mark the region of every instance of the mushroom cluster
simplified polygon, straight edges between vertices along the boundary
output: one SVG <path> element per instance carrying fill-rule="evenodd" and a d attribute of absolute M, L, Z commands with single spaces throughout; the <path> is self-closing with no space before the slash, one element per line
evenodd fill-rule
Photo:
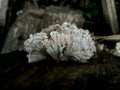
<path fill-rule="evenodd" d="M 29 37 L 24 43 L 25 47 L 25 49 L 28 53 L 28 55 L 27 55 L 29 63 L 34 62 L 38 62 L 36 61 L 52 58 L 54 60 L 60 61 L 64 61 L 71 60 L 78 61 L 82 63 L 84 63 L 88 61 L 94 54 L 94 53 L 96 50 L 95 44 L 88 30 L 85 30 L 81 28 L 79 30 L 76 26 L 76 25 L 65 22 L 61 25 L 58 24 L 49 26 L 49 27 L 42 30 L 40 31 L 42 32 L 32 35 L 30 35 L 30 39 Z"/>

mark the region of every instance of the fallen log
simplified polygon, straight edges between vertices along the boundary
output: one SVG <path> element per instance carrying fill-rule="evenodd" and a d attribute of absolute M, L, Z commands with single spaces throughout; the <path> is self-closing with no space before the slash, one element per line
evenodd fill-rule
<path fill-rule="evenodd" d="M 4 61 L 4 65 L 8 64 L 8 62 L 14 63 L 15 62 L 20 63 L 13 69 L 9 69 L 9 71 L 8 72 L 4 72 L 4 74 L 0 74 L 1 79 L 0 77 L 1 82 L 0 89 L 15 89 L 19 90 L 24 89 L 29 89 L 52 90 L 74 90 L 72 89 L 79 90 L 83 89 L 86 90 L 90 89 L 95 90 L 118 90 L 120 89 L 119 84 L 120 86 L 120 72 L 119 68 L 120 64 L 120 59 L 106 52 L 101 52 L 97 57 L 90 59 L 91 60 L 84 64 L 83 64 L 73 61 L 67 61 L 59 62 L 59 63 L 52 60 L 45 60 L 32 64 L 26 63 L 25 54 L 24 54 L 22 59 L 20 55 L 15 54 L 18 53 L 16 52 L 13 54 L 9 54 L 10 58 L 7 57 L 7 53 L 3 58 L 0 58 L 0 63 Z M 13 67 L 14 66 L 9 64 L 9 67 L 5 66 L 8 68 L 1 67 L 3 68 L 3 70 Z M 19 60 L 18 60 L 20 57 L 21 59 Z M 16 57 L 18 58 L 13 58 Z"/>

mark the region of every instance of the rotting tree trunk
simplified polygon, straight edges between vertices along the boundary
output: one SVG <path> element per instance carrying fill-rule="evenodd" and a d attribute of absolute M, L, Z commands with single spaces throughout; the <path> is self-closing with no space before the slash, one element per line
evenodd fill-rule
<path fill-rule="evenodd" d="M 6 17 L 6 13 L 8 6 L 8 0 L 0 0 L 0 26 L 4 26 L 5 24 Z"/>
<path fill-rule="evenodd" d="M 110 28 L 113 33 L 113 34 L 117 34 L 119 31 L 118 21 L 117 16 L 115 4 L 115 0 L 102 0 L 102 4 L 103 12 L 106 22 Z"/>

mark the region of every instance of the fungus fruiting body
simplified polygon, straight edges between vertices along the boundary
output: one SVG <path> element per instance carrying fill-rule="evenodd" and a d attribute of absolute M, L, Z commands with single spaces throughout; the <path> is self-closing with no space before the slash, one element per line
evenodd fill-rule
<path fill-rule="evenodd" d="M 27 57 L 28 57 L 30 63 L 32 62 L 36 62 L 40 60 L 51 58 L 54 60 L 60 61 L 64 61 L 71 60 L 78 61 L 82 63 L 84 63 L 88 61 L 94 54 L 95 50 L 96 52 L 95 44 L 88 30 L 85 30 L 81 28 L 79 30 L 76 26 L 76 25 L 65 22 L 61 25 L 58 24 L 49 26 L 49 27 L 42 30 L 38 33 L 33 35 L 30 35 L 30 39 L 29 37 L 24 43 L 25 47 L 25 49 L 28 53 Z"/>

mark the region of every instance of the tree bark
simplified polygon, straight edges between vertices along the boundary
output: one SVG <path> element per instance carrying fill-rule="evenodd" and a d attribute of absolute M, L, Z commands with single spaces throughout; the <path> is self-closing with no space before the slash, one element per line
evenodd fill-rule
<path fill-rule="evenodd" d="M 5 24 L 6 17 L 6 13 L 8 6 L 8 0 L 0 0 L 0 26 L 4 26 Z"/>

